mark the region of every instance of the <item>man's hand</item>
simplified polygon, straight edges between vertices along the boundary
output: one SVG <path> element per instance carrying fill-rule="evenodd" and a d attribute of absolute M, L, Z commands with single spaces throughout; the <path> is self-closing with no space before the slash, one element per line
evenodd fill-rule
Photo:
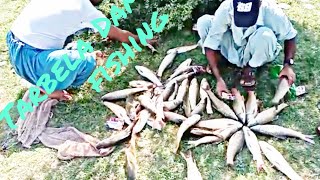
<path fill-rule="evenodd" d="M 229 93 L 230 93 L 230 92 L 227 87 L 223 79 L 221 78 L 217 80 L 216 89 L 217 93 L 219 97 L 222 97 L 222 92 Z"/>
<path fill-rule="evenodd" d="M 154 38 L 152 39 L 148 40 L 150 39 L 146 40 L 148 44 L 152 45 L 153 46 L 157 45 L 158 39 Z"/>
<path fill-rule="evenodd" d="M 288 79 L 290 85 L 292 85 L 296 79 L 296 76 L 293 70 L 289 65 L 285 65 L 281 72 L 280 71 L 279 78 L 283 77 L 281 76 L 286 76 Z"/>

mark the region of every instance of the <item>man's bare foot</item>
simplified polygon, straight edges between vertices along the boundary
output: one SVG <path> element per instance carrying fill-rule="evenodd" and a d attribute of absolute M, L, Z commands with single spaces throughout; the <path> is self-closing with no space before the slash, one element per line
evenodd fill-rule
<path fill-rule="evenodd" d="M 70 95 L 67 91 L 63 90 L 59 90 L 55 91 L 49 95 L 47 96 L 52 99 L 56 99 L 61 101 L 65 101 L 72 100 L 71 93 Z"/>

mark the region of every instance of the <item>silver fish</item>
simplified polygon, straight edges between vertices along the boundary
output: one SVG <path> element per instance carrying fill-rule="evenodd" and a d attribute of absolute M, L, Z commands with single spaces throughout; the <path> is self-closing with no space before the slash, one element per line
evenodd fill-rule
<path fill-rule="evenodd" d="M 182 67 L 181 69 L 174 71 L 174 72 L 170 77 L 168 80 L 169 81 L 181 74 L 184 73 L 191 72 L 189 71 L 194 72 L 204 72 L 206 71 L 204 67 L 202 66 L 184 66 L 186 67 Z"/>
<path fill-rule="evenodd" d="M 191 109 L 190 102 L 188 98 L 188 96 L 184 96 L 183 99 L 183 108 L 186 116 L 189 117 L 191 116 Z"/>
<path fill-rule="evenodd" d="M 246 112 L 244 98 L 237 89 L 233 88 L 235 89 L 232 89 L 233 95 L 235 96 L 235 100 L 233 102 L 233 109 L 238 118 L 239 118 L 244 125 L 246 122 Z"/>
<path fill-rule="evenodd" d="M 189 94 L 189 99 L 191 107 L 191 110 L 194 110 L 197 105 L 197 101 L 198 93 L 199 85 L 197 80 L 195 77 L 191 80 L 189 90 L 188 96 Z"/>
<path fill-rule="evenodd" d="M 220 118 L 218 119 L 202 120 L 196 124 L 195 123 L 195 127 L 204 128 L 214 130 L 224 129 L 229 127 L 231 126 L 242 127 L 242 124 L 239 122 L 232 119 L 222 118 Z"/>
<path fill-rule="evenodd" d="M 197 167 L 196 163 L 192 156 L 192 152 L 189 150 L 185 153 L 180 152 L 180 154 L 185 160 L 187 164 L 187 180 L 202 180 L 202 177 L 200 172 Z"/>
<path fill-rule="evenodd" d="M 195 124 L 200 121 L 201 116 L 197 114 L 193 115 L 184 121 L 182 123 L 179 128 L 177 135 L 177 138 L 176 139 L 174 152 L 177 153 L 177 152 L 179 148 L 181 139 L 185 131 L 189 129 L 189 128 Z"/>
<path fill-rule="evenodd" d="M 263 160 L 260 147 L 258 141 L 257 137 L 256 136 L 248 127 L 244 126 L 243 129 L 243 131 L 245 139 L 246 144 L 249 150 L 253 156 L 253 160 L 255 160 L 257 164 L 257 171 L 260 172 L 260 170 L 265 169 L 264 166 L 265 166 Z"/>
<path fill-rule="evenodd" d="M 167 51 L 167 54 L 169 54 L 173 52 L 177 51 L 178 54 L 184 53 L 195 49 L 199 46 L 199 44 L 195 44 L 193 45 L 183 46 L 170 49 Z"/>
<path fill-rule="evenodd" d="M 127 148 L 125 148 L 126 160 L 126 172 L 128 179 L 133 180 L 137 179 L 136 178 L 138 167 L 137 161 L 135 153 L 135 145 L 133 145 L 129 144 L 131 145 Z M 131 140 L 132 141 L 135 141 L 133 140 L 135 136 L 134 134 Z M 136 142 L 132 142 L 134 143 Z"/>
<path fill-rule="evenodd" d="M 277 150 L 271 145 L 264 141 L 259 141 L 259 144 L 261 149 L 263 153 L 266 157 L 277 169 L 283 173 L 289 178 L 293 180 L 303 180 L 292 168 L 289 164 L 284 158 L 278 150 Z"/>
<path fill-rule="evenodd" d="M 156 114 L 157 112 L 157 110 L 155 102 L 147 96 L 145 95 L 140 95 L 138 98 L 138 99 L 142 106 L 154 113 Z"/>
<path fill-rule="evenodd" d="M 178 94 L 177 92 L 176 100 L 183 101 L 185 96 L 186 95 L 189 88 L 189 81 L 190 80 L 186 79 L 185 80 L 184 79 L 178 89 Z"/>
<path fill-rule="evenodd" d="M 281 126 L 275 125 L 255 125 L 257 126 L 252 126 L 250 129 L 256 132 L 260 132 L 259 133 L 268 135 L 280 138 L 290 137 L 294 137 L 299 138 L 305 141 L 314 144 L 315 142 L 311 139 L 315 136 L 309 135 L 305 135 L 300 132 L 287 128 Z"/>
<path fill-rule="evenodd" d="M 279 104 L 280 100 L 283 99 L 283 98 L 289 90 L 290 88 L 289 82 L 288 82 L 287 78 L 281 78 L 281 79 L 279 83 L 275 94 L 272 100 L 271 99 L 271 103 L 276 105 Z"/>
<path fill-rule="evenodd" d="M 191 115 L 196 114 L 202 114 L 202 113 L 204 110 L 206 106 L 206 104 L 207 98 L 204 99 L 203 98 L 193 110 L 191 113 Z"/>
<path fill-rule="evenodd" d="M 181 123 L 187 119 L 185 116 L 172 112 L 168 111 L 164 111 L 164 115 L 167 120 L 170 121 L 180 124 Z"/>
<path fill-rule="evenodd" d="M 205 90 L 207 93 L 212 102 L 212 105 L 215 109 L 226 117 L 231 118 L 237 120 L 238 120 L 237 116 L 236 115 L 230 107 L 222 101 L 216 97 L 212 91 L 210 90 L 206 90 L 205 88 Z"/>
<path fill-rule="evenodd" d="M 164 109 L 170 111 L 175 109 L 183 102 L 178 100 L 172 100 L 174 101 L 169 101 L 163 102 L 163 105 Z"/>
<path fill-rule="evenodd" d="M 175 85 L 178 83 L 176 81 L 172 81 L 170 84 L 166 84 L 164 91 L 162 92 L 163 100 L 166 101 L 167 101 L 170 96 L 175 89 Z"/>
<path fill-rule="evenodd" d="M 135 120 L 136 117 L 138 112 L 141 110 L 141 106 L 139 101 L 135 100 L 133 96 L 128 96 L 128 98 L 126 100 L 126 104 L 125 108 L 127 112 L 128 117 L 132 120 Z"/>
<path fill-rule="evenodd" d="M 227 165 L 232 166 L 234 166 L 234 159 L 237 153 L 243 148 L 244 144 L 244 135 L 242 130 L 240 130 L 233 134 L 229 140 L 226 156 L 226 159 Z"/>
<path fill-rule="evenodd" d="M 166 82 L 169 83 L 172 81 L 175 81 L 180 82 L 195 75 L 196 74 L 198 73 L 196 72 L 191 72 L 189 73 L 180 75 L 176 77 L 169 81 Z"/>
<path fill-rule="evenodd" d="M 217 144 L 223 141 L 222 140 L 222 139 L 216 136 L 206 136 L 204 137 L 203 137 L 197 140 L 193 141 L 190 141 L 186 142 L 190 145 L 192 146 L 190 147 L 196 147 L 202 144 L 211 143 Z"/>
<path fill-rule="evenodd" d="M 223 139 L 224 140 L 225 140 L 231 136 L 233 134 L 238 131 L 241 127 L 242 126 L 232 125 L 234 126 L 230 126 L 226 128 L 221 129 L 214 131 L 214 134 L 219 137 Z"/>
<path fill-rule="evenodd" d="M 193 59 L 189 58 L 187 59 L 180 64 L 175 70 L 175 71 L 179 71 L 183 68 L 191 65 L 192 60 Z M 170 77 L 171 79 L 171 76 Z"/>
<path fill-rule="evenodd" d="M 107 148 L 114 145 L 118 142 L 130 136 L 130 135 L 135 124 L 135 122 L 133 123 L 131 123 L 126 129 L 116 133 L 105 139 L 97 143 L 96 146 L 97 149 L 106 148 Z"/>
<path fill-rule="evenodd" d="M 165 127 L 165 123 L 162 121 L 156 121 L 156 120 L 155 118 L 151 116 L 148 120 L 147 123 L 151 128 L 152 126 L 152 129 L 155 129 L 160 131 Z"/>
<path fill-rule="evenodd" d="M 157 77 L 154 72 L 149 69 L 145 67 L 136 65 L 135 68 L 140 75 L 148 79 L 152 82 L 158 86 L 163 86 L 163 85 L 159 79 Z"/>
<path fill-rule="evenodd" d="M 134 80 L 129 82 L 129 86 L 135 88 L 147 88 L 145 89 L 155 88 L 156 85 L 150 82 L 142 80 Z"/>
<path fill-rule="evenodd" d="M 108 101 L 113 100 L 123 99 L 129 97 L 127 96 L 140 92 L 148 90 L 145 88 L 129 88 L 131 89 L 126 89 L 112 92 L 108 93 L 101 97 L 103 98 L 100 99 Z"/>
<path fill-rule="evenodd" d="M 174 100 L 177 94 L 179 86 L 177 82 L 176 81 L 174 88 L 174 90 L 170 96 L 168 100 L 169 101 L 170 101 Z"/>
<path fill-rule="evenodd" d="M 251 121 L 255 118 L 258 113 L 258 106 L 256 96 L 254 92 L 248 94 L 248 98 L 247 100 L 245 110 L 246 108 L 246 119 L 247 121 Z"/>
<path fill-rule="evenodd" d="M 145 126 L 148 120 L 151 115 L 151 114 L 147 109 L 143 109 L 138 115 L 138 120 L 136 124 L 133 129 L 132 133 L 135 134 L 141 132 L 142 130 Z"/>
<path fill-rule="evenodd" d="M 164 106 L 163 102 L 163 98 L 161 95 L 157 97 L 156 102 L 156 110 L 157 108 L 156 117 L 156 121 L 158 121 L 158 122 L 163 120 L 165 118 L 164 115 L 164 110 L 163 112 Z"/>
<path fill-rule="evenodd" d="M 273 121 L 278 113 L 280 113 L 284 108 L 288 107 L 288 104 L 284 103 L 278 105 L 278 110 L 276 107 L 272 107 L 265 110 L 257 114 L 257 116 L 253 119 L 249 121 L 247 126 L 250 127 L 256 125 L 261 125 L 266 124 Z"/>
<path fill-rule="evenodd" d="M 130 119 L 127 114 L 126 109 L 121 106 L 117 105 L 117 104 L 105 101 L 102 103 L 111 110 L 118 118 L 123 119 L 129 126 L 132 123 Z"/>
<path fill-rule="evenodd" d="M 172 51 L 171 53 L 167 54 L 163 60 L 162 61 L 157 72 L 157 76 L 160 77 L 162 77 L 163 73 L 167 67 L 171 65 L 173 61 L 177 54 L 177 51 Z"/>
<path fill-rule="evenodd" d="M 213 114 L 213 111 L 211 101 L 208 95 L 204 89 L 201 87 L 205 87 L 208 83 L 206 79 L 207 78 L 203 78 L 201 81 L 199 91 L 201 100 L 202 99 L 207 98 L 206 110 L 207 114 Z"/>
<path fill-rule="evenodd" d="M 190 133 L 194 135 L 201 136 L 214 135 L 217 134 L 213 132 L 215 131 L 209 130 L 208 130 L 200 128 L 191 128 Z"/>

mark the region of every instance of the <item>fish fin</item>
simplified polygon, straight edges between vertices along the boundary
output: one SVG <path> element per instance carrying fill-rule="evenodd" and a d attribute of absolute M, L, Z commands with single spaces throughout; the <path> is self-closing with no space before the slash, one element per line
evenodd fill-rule
<path fill-rule="evenodd" d="M 312 144 L 315 144 L 314 140 L 308 138 L 304 136 L 302 137 L 301 138 L 301 139 Z"/>
<path fill-rule="evenodd" d="M 285 136 L 273 136 L 279 139 L 284 140 L 288 138 Z"/>

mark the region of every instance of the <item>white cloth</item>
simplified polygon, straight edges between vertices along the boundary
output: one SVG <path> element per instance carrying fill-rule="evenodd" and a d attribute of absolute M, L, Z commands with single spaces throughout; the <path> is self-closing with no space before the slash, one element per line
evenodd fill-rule
<path fill-rule="evenodd" d="M 102 12 L 98 10 L 91 4 L 90 0 L 31 0 L 31 2 L 26 6 L 22 12 L 14 22 L 11 28 L 11 30 L 15 36 L 25 43 L 39 49 L 62 49 L 67 37 L 84 28 L 92 28 L 97 31 L 90 22 L 95 19 L 100 18 L 104 18 L 106 17 Z M 105 29 L 105 23 L 100 23 L 100 28 Z"/>

